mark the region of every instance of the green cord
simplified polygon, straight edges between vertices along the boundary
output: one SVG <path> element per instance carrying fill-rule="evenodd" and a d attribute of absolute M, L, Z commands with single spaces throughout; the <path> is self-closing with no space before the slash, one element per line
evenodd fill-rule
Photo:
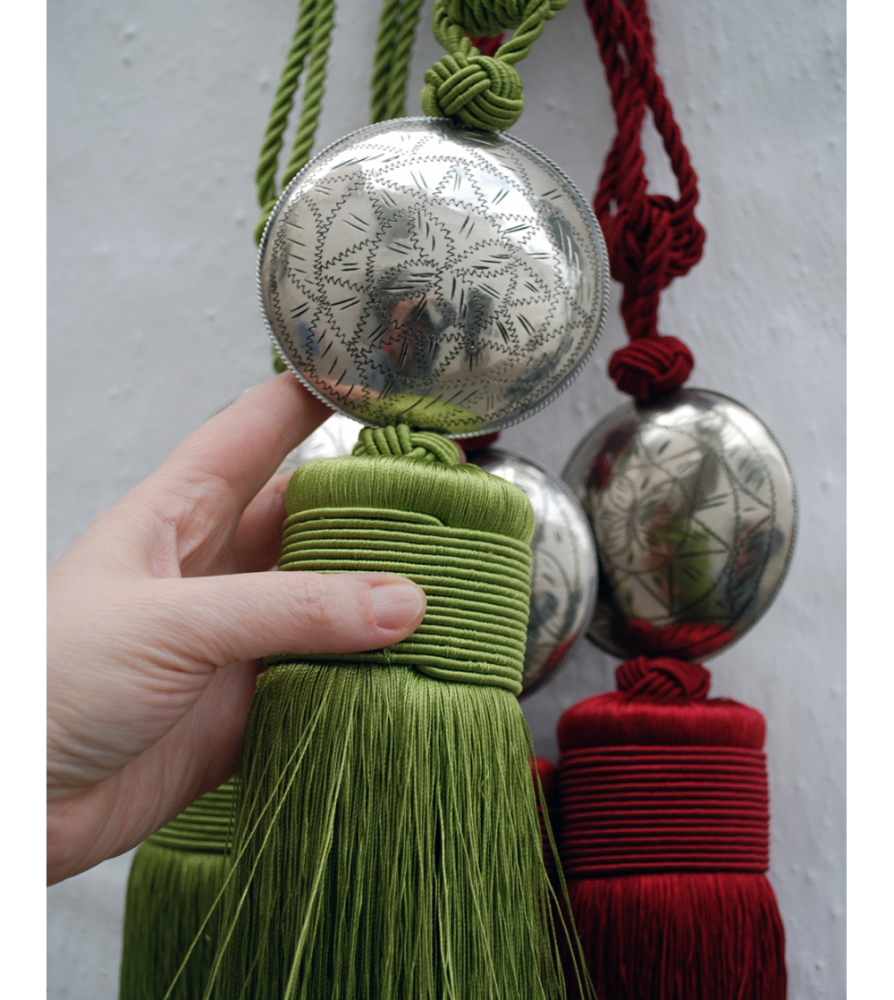
<path fill-rule="evenodd" d="M 264 229 L 281 192 L 308 161 L 312 149 L 321 108 L 328 56 L 334 20 L 335 0 L 302 0 L 296 28 L 271 111 L 256 173 L 256 182 L 261 215 L 253 233 L 256 244 L 260 243 Z M 400 117 L 404 114 L 405 91 L 410 55 L 422 0 L 385 0 L 380 23 L 372 83 L 371 109 L 373 122 Z M 283 138 L 306 61 L 308 65 L 301 116 L 288 163 L 278 186 L 276 175 Z M 275 348 L 271 348 L 274 370 L 280 373 L 288 369 Z"/>
<path fill-rule="evenodd" d="M 509 128 L 518 120 L 524 105 L 523 84 L 513 64 L 524 58 L 544 29 L 545 23 L 567 4 L 565 0 L 436 0 L 433 29 L 436 38 L 449 53 L 427 70 L 421 98 L 423 112 L 428 115 L 449 117 L 465 127 L 489 131 Z M 492 57 L 480 55 L 468 37 L 493 37 L 513 28 L 514 34 Z"/>
<path fill-rule="evenodd" d="M 254 231 L 255 242 L 259 244 L 268 219 L 281 191 L 306 163 L 311 151 L 321 108 L 329 49 L 334 18 L 335 0 L 302 0 L 295 32 L 271 111 L 256 173 L 256 181 L 261 217 Z M 276 174 L 283 137 L 292 108 L 295 93 L 309 55 L 309 63 L 304 92 L 301 118 L 297 128 L 292 150 L 280 187 L 276 186 Z"/>
<path fill-rule="evenodd" d="M 402 117 L 405 112 L 404 108 L 406 83 L 412 46 L 422 0 L 385 0 L 380 21 L 371 84 L 371 122 L 376 122 Z"/>

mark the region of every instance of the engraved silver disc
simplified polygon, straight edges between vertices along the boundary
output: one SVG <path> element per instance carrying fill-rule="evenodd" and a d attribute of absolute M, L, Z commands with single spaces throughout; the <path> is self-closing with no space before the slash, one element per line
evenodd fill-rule
<path fill-rule="evenodd" d="M 598 600 L 588 635 L 602 648 L 620 657 L 671 655 L 688 659 L 704 659 L 729 646 L 754 625 L 779 592 L 792 556 L 797 528 L 796 490 L 787 459 L 769 429 L 743 405 L 718 393 L 684 388 L 648 404 L 629 403 L 613 411 L 578 444 L 562 475 L 583 506 L 595 533 L 600 568 Z"/>
<path fill-rule="evenodd" d="M 593 536 L 583 510 L 566 485 L 554 475 L 532 461 L 496 448 L 488 448 L 469 456 L 471 462 L 521 488 L 531 501 L 535 518 L 535 529 L 532 541 L 531 606 L 524 663 L 522 697 L 532 692 L 553 676 L 566 661 L 585 634 L 592 616 L 596 597 L 597 567 Z"/>
<path fill-rule="evenodd" d="M 608 301 L 608 262 L 602 234 L 589 206 L 562 172 L 538 152 L 506 134 L 458 130 L 445 119 L 419 118 L 383 122 L 357 131 L 324 150 L 299 173 L 283 193 L 265 229 L 259 256 L 259 292 L 268 330 L 283 359 L 311 390 L 338 410 L 372 426 L 402 421 L 457 437 L 483 434 L 512 424 L 548 404 L 577 375 L 590 356 L 604 325 Z"/>

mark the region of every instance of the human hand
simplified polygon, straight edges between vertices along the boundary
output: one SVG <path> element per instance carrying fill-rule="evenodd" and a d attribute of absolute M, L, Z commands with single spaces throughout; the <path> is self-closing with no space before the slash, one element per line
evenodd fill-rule
<path fill-rule="evenodd" d="M 418 626 L 425 612 L 425 595 L 417 585 L 391 574 L 267 573 L 279 557 L 287 475 L 272 476 L 284 457 L 326 418 L 330 411 L 286 373 L 247 393 L 188 437 L 154 473 L 98 518 L 48 572 L 48 882 L 59 881 L 131 848 L 234 773 L 261 657 L 279 652 L 351 652 L 383 647 L 404 639 Z"/>

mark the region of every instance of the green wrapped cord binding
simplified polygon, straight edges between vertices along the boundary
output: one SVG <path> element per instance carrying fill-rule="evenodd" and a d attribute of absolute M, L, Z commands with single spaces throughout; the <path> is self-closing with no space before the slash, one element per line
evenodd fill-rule
<path fill-rule="evenodd" d="M 199 799 L 136 849 L 129 874 L 125 905 L 119 1000 L 193 1000 L 203 994 L 214 958 L 219 922 L 219 908 L 215 908 L 226 876 L 231 835 L 234 782 L 230 781 Z"/>
<path fill-rule="evenodd" d="M 281 569 L 326 572 L 384 570 L 409 576 L 425 588 L 429 604 L 423 623 L 405 642 L 363 654 L 271 657 L 252 704 L 244 742 L 230 878 L 225 890 L 220 946 L 206 996 L 260 1000 L 369 1000 L 373 998 L 533 1000 L 565 996 L 531 775 L 532 743 L 517 700 L 526 635 L 533 512 L 521 489 L 461 461 L 457 445 L 438 435 L 399 427 L 362 431 L 354 457 L 311 461 L 296 471 L 289 485 Z"/>

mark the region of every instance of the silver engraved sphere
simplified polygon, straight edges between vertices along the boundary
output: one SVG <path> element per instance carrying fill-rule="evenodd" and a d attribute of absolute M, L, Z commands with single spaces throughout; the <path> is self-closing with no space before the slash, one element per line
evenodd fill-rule
<path fill-rule="evenodd" d="M 596 597 L 597 569 L 595 546 L 588 521 L 580 505 L 563 482 L 536 463 L 498 448 L 488 448 L 470 456 L 469 461 L 521 488 L 531 501 L 535 518 L 535 531 L 532 539 L 531 606 L 524 663 L 522 697 L 532 692 L 553 676 L 566 661 L 585 634 L 592 616 Z"/>
<path fill-rule="evenodd" d="M 291 472 L 312 459 L 342 457 L 351 455 L 363 425 L 351 418 L 335 412 L 299 445 L 288 454 L 277 470 L 278 473 Z"/>
<path fill-rule="evenodd" d="M 543 155 L 507 134 L 459 130 L 443 119 L 419 118 L 384 122 L 361 129 L 330 146 L 311 161 L 285 189 L 264 231 L 259 256 L 259 294 L 271 337 L 284 361 L 312 391 L 338 410 L 372 426 L 402 421 L 457 437 L 483 434 L 510 425 L 548 404 L 577 375 L 590 356 L 604 325 L 608 301 L 608 263 L 603 237 L 590 208 L 565 175 Z"/>
<path fill-rule="evenodd" d="M 730 645 L 754 625 L 778 593 L 791 560 L 797 528 L 797 505 L 794 481 L 786 458 L 769 429 L 743 405 L 716 392 L 683 388 L 648 404 L 629 403 L 613 411 L 578 444 L 562 475 L 586 511 L 595 534 L 600 563 L 599 594 L 589 636 L 602 648 L 620 657 L 670 655 L 688 659 L 705 659 Z"/>

